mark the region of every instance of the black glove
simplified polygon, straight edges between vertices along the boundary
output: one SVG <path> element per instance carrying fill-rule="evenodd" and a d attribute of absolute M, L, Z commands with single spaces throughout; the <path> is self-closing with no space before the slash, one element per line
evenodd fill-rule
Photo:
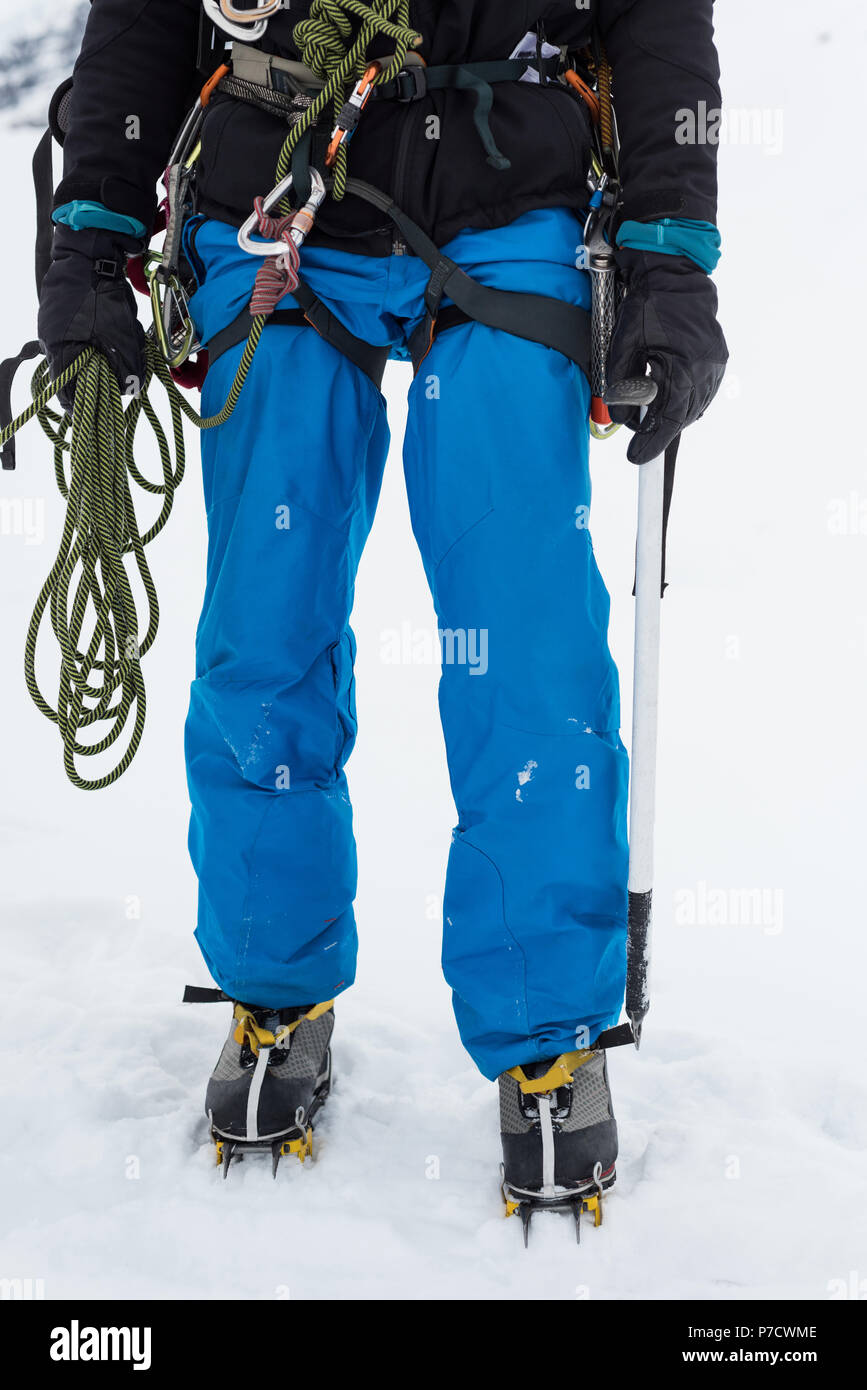
<path fill-rule="evenodd" d="M 607 380 L 612 387 L 622 379 L 644 376 L 648 366 L 659 391 L 642 422 L 637 407 L 610 406 L 611 419 L 636 431 L 626 455 L 633 463 L 642 464 L 661 454 L 678 433 L 701 416 L 715 396 L 724 375 L 728 352 L 723 333 L 716 319 L 717 292 L 709 277 L 689 258 L 622 248 L 617 251 L 617 260 L 628 289 L 616 322 L 607 361 Z"/>
<path fill-rule="evenodd" d="M 126 256 L 142 252 L 142 243 L 130 236 L 98 229 L 73 230 L 59 225 L 54 232 L 51 264 L 43 280 L 39 297 L 38 334 L 50 366 L 53 381 L 86 346 L 96 346 L 108 359 L 118 379 L 122 393 L 135 393 L 145 381 L 145 335 L 137 316 L 134 292 L 125 277 Z M 74 378 L 58 395 L 65 410 L 71 412 L 74 395 Z"/>

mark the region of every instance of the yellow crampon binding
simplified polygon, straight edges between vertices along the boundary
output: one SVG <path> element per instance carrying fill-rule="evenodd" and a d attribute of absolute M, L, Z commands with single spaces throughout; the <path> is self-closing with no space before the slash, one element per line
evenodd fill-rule
<path fill-rule="evenodd" d="M 257 1021 L 254 1014 L 247 1006 L 240 1003 L 235 1003 L 234 1018 L 239 1022 L 234 1034 L 234 1040 L 242 1047 L 246 1041 L 254 1055 L 258 1056 L 260 1046 L 284 1046 L 286 1041 L 303 1021 L 314 1021 L 333 1008 L 334 999 L 316 1005 L 306 1013 L 280 1028 L 276 1034 L 262 1027 Z"/>
<path fill-rule="evenodd" d="M 303 1165 L 307 1157 L 313 1157 L 313 1127 L 308 1125 L 304 1135 L 296 1139 L 277 1141 L 271 1146 L 273 1160 L 273 1172 L 275 1176 L 280 1157 L 295 1155 Z M 235 1141 L 215 1138 L 216 1167 L 224 1166 L 224 1176 L 226 1175 L 232 1158 L 238 1158 L 242 1156 L 238 1151 L 238 1146 Z"/>
<path fill-rule="evenodd" d="M 594 1055 L 590 1049 L 563 1054 L 557 1058 L 542 1078 L 528 1078 L 520 1065 L 512 1068 L 506 1073 L 518 1081 L 522 1093 L 530 1095 L 550 1093 L 558 1088 L 571 1082 L 575 1071 L 587 1062 Z"/>
<path fill-rule="evenodd" d="M 285 1141 L 280 1145 L 280 1152 L 281 1156 L 295 1155 L 303 1165 L 307 1156 L 312 1157 L 313 1153 L 313 1131 L 312 1126 L 307 1126 L 305 1137 L 297 1139 Z"/>
<path fill-rule="evenodd" d="M 581 1233 L 581 1219 L 585 1212 L 593 1216 L 593 1225 L 597 1228 L 602 1225 L 604 1190 L 594 1177 L 595 1191 L 564 1192 L 548 1199 L 532 1192 L 521 1193 L 502 1180 L 501 1190 L 504 1203 L 504 1217 L 518 1215 L 522 1222 L 524 1246 L 528 1248 L 530 1224 L 534 1211 L 552 1211 L 572 1214 L 575 1222 L 576 1240 L 580 1245 Z"/>

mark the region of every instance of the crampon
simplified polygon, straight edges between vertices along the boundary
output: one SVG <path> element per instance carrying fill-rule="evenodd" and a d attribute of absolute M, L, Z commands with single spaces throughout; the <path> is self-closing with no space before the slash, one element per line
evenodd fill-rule
<path fill-rule="evenodd" d="M 332 1088 L 332 1065 L 330 1041 L 334 1023 L 333 1001 L 278 1009 L 233 1002 L 233 1023 L 207 1087 L 205 1107 L 218 1164 L 225 1178 L 233 1164 L 250 1155 L 270 1155 L 274 1178 L 282 1157 L 295 1156 L 302 1163 L 313 1157 L 314 1123 Z M 189 1003 L 228 999 L 221 991 L 188 988 L 185 998 Z"/>
<path fill-rule="evenodd" d="M 601 1172 L 601 1164 L 596 1164 L 600 1171 L 584 1187 L 556 1189 L 550 1194 L 515 1188 L 506 1181 L 504 1165 L 501 1165 L 501 1188 L 507 1216 L 518 1215 L 522 1224 L 524 1245 L 528 1248 L 530 1225 L 534 1213 L 544 1211 L 572 1216 L 575 1224 L 576 1240 L 580 1245 L 582 1217 L 586 1213 L 590 1216 L 594 1227 L 601 1227 L 603 1219 L 603 1197 L 616 1180 L 613 1165 L 608 1174 Z"/>
<path fill-rule="evenodd" d="M 616 1181 L 617 1132 L 608 1085 L 605 1052 L 586 1050 L 510 1069 L 499 1077 L 501 1128 L 504 1160 L 501 1170 L 501 1187 L 506 1216 L 519 1215 L 526 1247 L 533 1215 L 540 1211 L 571 1215 L 579 1243 L 583 1216 L 589 1214 L 595 1227 L 602 1225 L 603 1197 Z"/>

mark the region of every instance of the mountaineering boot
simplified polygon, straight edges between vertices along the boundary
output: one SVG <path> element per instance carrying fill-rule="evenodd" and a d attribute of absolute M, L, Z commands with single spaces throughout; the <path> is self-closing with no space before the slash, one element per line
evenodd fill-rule
<path fill-rule="evenodd" d="M 525 1246 L 534 1210 L 572 1211 L 579 1242 L 581 1213 L 591 1211 L 596 1226 L 602 1222 L 602 1194 L 614 1184 L 617 1153 L 617 1131 L 608 1084 L 605 1053 L 584 1050 L 513 1068 L 499 1076 L 501 1135 L 503 1148 L 502 1187 L 507 1216 L 517 1213 L 521 1216 Z"/>
<path fill-rule="evenodd" d="M 313 1119 L 326 1100 L 331 1088 L 331 1060 L 330 1041 L 334 1023 L 333 1002 L 289 1007 L 278 1010 L 235 1002 L 232 1027 L 208 1084 L 205 1105 L 217 1154 L 225 1178 L 232 1160 L 242 1158 L 245 1152 L 270 1150 L 274 1177 L 281 1157 L 293 1153 L 302 1161 L 313 1152 Z"/>

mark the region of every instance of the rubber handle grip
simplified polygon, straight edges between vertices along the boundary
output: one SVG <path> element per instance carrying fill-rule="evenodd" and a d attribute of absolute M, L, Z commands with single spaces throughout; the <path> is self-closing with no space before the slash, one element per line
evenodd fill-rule
<path fill-rule="evenodd" d="M 658 389 L 657 384 L 650 376 L 626 379 L 610 384 L 604 392 L 603 399 L 606 405 L 633 407 L 648 406 L 655 400 Z"/>

